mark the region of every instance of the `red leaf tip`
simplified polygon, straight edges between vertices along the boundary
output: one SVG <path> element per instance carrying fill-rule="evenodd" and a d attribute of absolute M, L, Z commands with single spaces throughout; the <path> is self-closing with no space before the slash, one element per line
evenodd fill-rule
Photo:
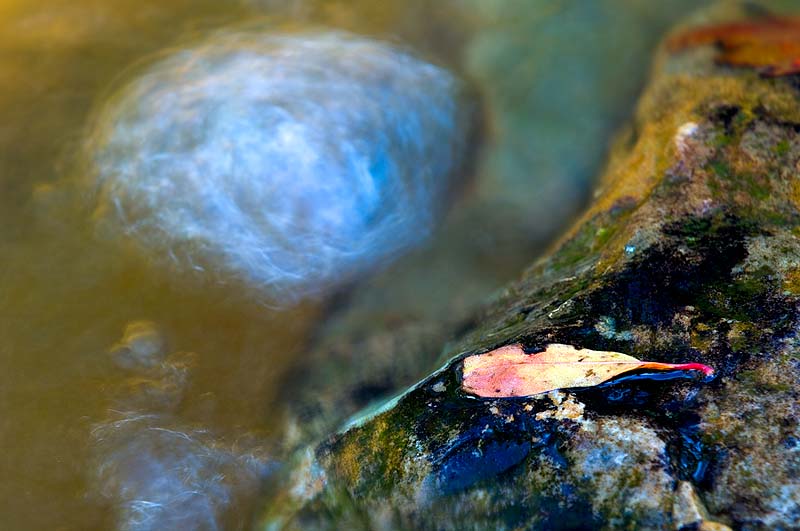
<path fill-rule="evenodd" d="M 677 370 L 695 370 L 703 372 L 706 377 L 708 377 L 714 374 L 714 370 L 712 367 L 699 363 L 687 363 L 683 364 L 676 364 L 673 368 Z"/>

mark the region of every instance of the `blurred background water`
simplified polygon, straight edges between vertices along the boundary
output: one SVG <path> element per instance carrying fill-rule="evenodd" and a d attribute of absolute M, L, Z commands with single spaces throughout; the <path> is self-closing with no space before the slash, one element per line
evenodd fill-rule
<path fill-rule="evenodd" d="M 260 475 L 266 474 L 283 436 L 280 409 L 305 387 L 303 357 L 311 343 L 466 315 L 532 261 L 584 204 L 614 133 L 630 114 L 646 77 L 653 48 L 668 26 L 704 3 L 696 0 L 541 0 L 295 0 L 114 0 L 5 0 L 0 3 L 0 369 L 0 476 L 0 529 L 157 529 L 160 520 L 135 519 L 133 502 L 164 495 L 144 487 L 179 470 L 208 492 L 203 512 L 191 504 L 182 507 L 201 516 L 183 526 L 240 528 L 249 526 Z M 155 52 L 178 48 L 215 30 L 257 19 L 265 29 L 335 28 L 396 43 L 447 69 L 473 86 L 483 108 L 482 133 L 467 149 L 476 162 L 460 176 L 463 184 L 432 239 L 334 295 L 276 309 L 253 295 L 254 287 L 207 282 L 160 268 L 155 259 L 134 246 L 101 238 L 63 185 L 85 170 L 80 157 L 95 110 L 120 83 L 141 71 Z M 124 337 L 126 325 L 144 319 L 154 323 L 143 336 Z M 144 431 L 178 434 L 175 440 L 139 438 Z M 151 415 L 132 420 L 124 414 L 134 409 Z M 221 469 L 233 484 L 214 482 Z"/>

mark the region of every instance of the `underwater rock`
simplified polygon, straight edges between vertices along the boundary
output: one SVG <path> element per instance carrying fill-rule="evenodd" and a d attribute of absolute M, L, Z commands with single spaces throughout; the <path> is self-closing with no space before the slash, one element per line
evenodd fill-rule
<path fill-rule="evenodd" d="M 277 303 L 290 302 L 337 287 L 426 239 L 461 176 L 473 112 L 463 85 L 445 69 L 423 61 L 392 45 L 340 32 L 273 34 L 253 30 L 221 32 L 196 45 L 171 52 L 120 89 L 100 110 L 86 148 L 91 168 L 87 185 L 96 204 L 95 216 L 112 235 L 128 234 L 151 253 L 188 270 L 208 271 L 221 280 L 238 279 Z"/>
<path fill-rule="evenodd" d="M 97 426 L 93 430 L 97 488 L 114 506 L 117 520 L 116 529 L 131 531 L 170 529 L 245 529 L 249 515 L 248 506 L 252 504 L 268 466 L 260 457 L 226 446 L 206 430 L 181 425 L 168 418 L 150 414 L 133 414 Z"/>
<path fill-rule="evenodd" d="M 272 467 L 260 448 L 246 445 L 244 435 L 231 445 L 210 429 L 185 422 L 176 413 L 182 401 L 193 359 L 191 353 L 165 353 L 163 336 L 155 323 L 148 321 L 133 321 L 126 326 L 122 339 L 112 348 L 120 367 L 133 374 L 107 387 L 106 392 L 109 403 L 109 417 L 95 424 L 91 432 L 92 468 L 89 475 L 94 494 L 112 506 L 117 529 L 132 531 L 171 529 L 245 529 L 252 518 L 252 510 L 262 482 Z M 137 353 L 132 364 L 124 354 Z M 143 363 L 142 353 L 148 353 L 152 356 Z"/>
<path fill-rule="evenodd" d="M 297 450 L 265 505 L 263 524 L 267 529 L 376 529 L 790 529 L 797 528 L 800 460 L 798 427 L 800 278 L 796 256 L 800 231 L 800 92 L 792 79 L 764 79 L 756 72 L 717 64 L 703 47 L 672 54 L 662 46 L 651 83 L 641 99 L 634 124 L 618 141 L 592 204 L 556 247 L 444 343 L 439 368 L 386 403 L 366 409 L 334 433 Z M 460 381 L 464 358 L 518 343 L 531 353 L 553 343 L 628 353 L 638 358 L 668 363 L 702 363 L 714 368 L 716 376 L 708 382 L 623 376 L 601 385 L 529 397 L 478 399 L 463 392 Z M 707 15 L 713 24 L 744 16 L 728 3 Z M 351 389 L 343 386 L 331 404 L 347 403 Z"/>
<path fill-rule="evenodd" d="M 140 370 L 154 367 L 163 362 L 166 355 L 165 339 L 154 322 L 142 320 L 128 323 L 120 341 L 111 347 L 110 353 L 115 362 L 119 367 L 131 370 Z"/>

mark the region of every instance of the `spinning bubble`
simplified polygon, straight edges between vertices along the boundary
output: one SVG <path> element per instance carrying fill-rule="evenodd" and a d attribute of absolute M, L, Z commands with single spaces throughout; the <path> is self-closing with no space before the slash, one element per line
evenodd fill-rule
<path fill-rule="evenodd" d="M 422 61 L 391 45 L 338 32 L 289 34 L 219 33 L 200 45 L 170 54 L 119 91 L 100 111 L 88 143 L 97 218 L 112 230 L 130 235 L 144 247 L 184 267 L 206 271 L 223 280 L 238 279 L 282 303 L 321 293 L 348 281 L 423 240 L 431 230 L 452 186 L 463 158 L 470 119 L 461 84 L 443 68 Z"/>

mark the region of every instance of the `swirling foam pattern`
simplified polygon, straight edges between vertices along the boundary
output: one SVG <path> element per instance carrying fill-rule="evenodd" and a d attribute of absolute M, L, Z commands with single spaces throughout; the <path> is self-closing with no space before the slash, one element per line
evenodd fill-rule
<path fill-rule="evenodd" d="M 280 303 L 322 293 L 349 280 L 416 244 L 430 232 L 463 158 L 470 119 L 462 84 L 444 69 L 425 62 L 391 45 L 338 32 L 287 34 L 268 34 L 246 31 L 216 34 L 202 44 L 169 54 L 118 92 L 99 112 L 88 145 L 98 218 L 116 230 L 130 234 L 145 247 L 183 266 L 211 272 L 221 279 L 235 278 L 259 289 Z"/>

